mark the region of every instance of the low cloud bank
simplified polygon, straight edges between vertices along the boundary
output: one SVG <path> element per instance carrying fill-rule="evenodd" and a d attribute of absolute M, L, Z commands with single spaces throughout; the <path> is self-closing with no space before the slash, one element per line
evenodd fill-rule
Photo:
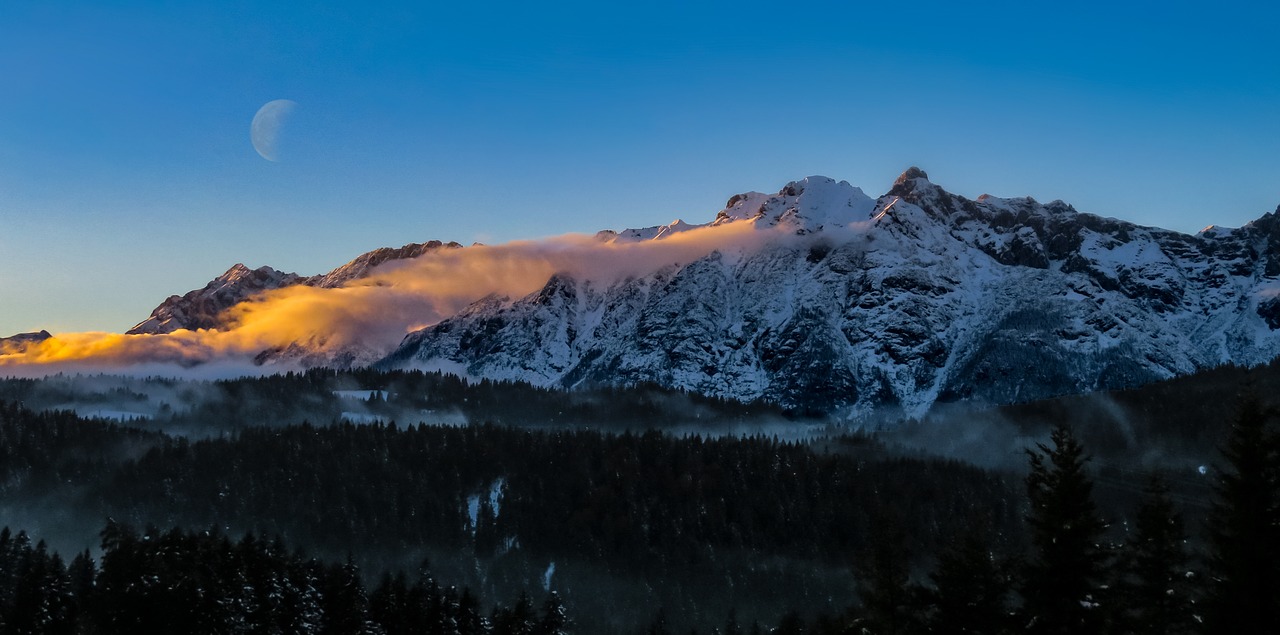
<path fill-rule="evenodd" d="M 715 251 L 753 250 L 769 241 L 796 239 L 786 231 L 759 230 L 749 221 L 674 233 L 660 240 L 613 244 L 586 235 L 567 235 L 540 240 L 433 251 L 415 259 L 385 263 L 368 276 L 338 288 L 291 287 L 262 293 L 226 311 L 222 328 L 157 335 L 130 335 L 100 332 L 60 333 L 45 341 L 0 344 L 0 376 L 42 376 L 60 372 L 126 372 L 130 374 L 200 376 L 209 378 L 280 371 L 280 364 L 264 369 L 253 362 L 262 351 L 287 349 L 292 345 L 320 353 L 348 350 L 362 351 L 370 360 L 388 352 L 409 332 L 436 323 L 488 295 L 518 298 L 539 289 L 556 272 L 603 284 L 649 274 L 665 266 L 686 264 Z"/>

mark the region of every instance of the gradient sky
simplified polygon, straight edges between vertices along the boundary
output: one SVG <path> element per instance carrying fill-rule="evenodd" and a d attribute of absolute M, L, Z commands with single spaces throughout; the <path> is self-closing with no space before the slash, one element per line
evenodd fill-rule
<path fill-rule="evenodd" d="M 639 7 L 592 3 L 364 3 L 181 2 L 0 3 L 0 335 L 43 329 L 124 331 L 169 295 L 200 287 L 236 262 L 310 274 L 326 271 L 369 249 L 434 239 L 492 243 L 564 233 L 709 220 L 732 193 L 776 190 L 790 180 L 816 173 L 850 181 L 877 197 L 906 166 L 918 165 L 953 193 L 1063 199 L 1084 211 L 1190 232 L 1209 224 L 1237 226 L 1275 209 L 1280 200 L 1280 10 L 1261 3 L 1086 3 L 736 3 L 645 2 Z M 264 161 L 249 143 L 249 124 L 259 107 L 276 98 L 300 104 L 283 137 L 282 162 Z"/>

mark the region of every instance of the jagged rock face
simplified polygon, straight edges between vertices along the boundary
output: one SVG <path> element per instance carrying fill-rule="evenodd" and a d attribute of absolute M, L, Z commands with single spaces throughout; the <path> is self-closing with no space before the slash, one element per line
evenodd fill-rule
<path fill-rule="evenodd" d="M 983 196 L 975 201 L 946 192 L 912 168 L 882 197 L 874 201 L 847 184 L 815 177 L 790 184 L 775 196 L 752 193 L 733 197 L 712 223 L 749 222 L 778 236 L 761 248 L 725 248 L 689 263 L 628 280 L 589 280 L 557 275 L 542 289 L 523 298 L 487 297 L 448 320 L 410 334 L 381 365 L 463 368 L 472 375 L 570 387 L 593 382 L 649 382 L 738 399 L 768 399 L 798 410 L 857 416 L 886 411 L 918 417 L 936 402 L 964 399 L 1006 403 L 1058 394 L 1129 386 L 1227 362 L 1255 365 L 1280 353 L 1280 223 L 1272 213 L 1239 230 L 1215 230 L 1192 236 L 1080 213 L 1063 203 Z M 602 240 L 659 239 L 668 229 L 604 234 Z"/>
<path fill-rule="evenodd" d="M 292 273 L 281 272 L 265 266 L 252 271 L 238 262 L 225 273 L 207 284 L 204 288 L 191 291 L 181 296 L 171 296 L 153 311 L 150 317 L 129 330 L 128 334 L 156 334 L 169 333 L 181 329 L 210 329 L 218 326 L 220 313 L 262 291 L 280 288 L 299 283 L 303 278 Z"/>
<path fill-rule="evenodd" d="M 389 261 L 416 258 L 428 252 L 443 248 L 459 248 L 463 246 L 456 242 L 443 243 L 437 239 L 423 243 L 413 243 L 397 248 L 380 248 L 363 254 L 350 262 L 327 273 L 304 279 L 301 284 L 321 288 L 337 288 L 353 280 L 367 277 L 375 267 Z"/>
<path fill-rule="evenodd" d="M 153 311 L 150 317 L 129 329 L 128 334 L 161 334 L 183 329 L 211 329 L 223 326 L 224 311 L 263 292 L 295 285 L 303 285 L 321 288 L 335 288 L 369 275 L 375 267 L 389 261 L 414 258 L 434 249 L 462 247 L 456 242 L 429 241 L 425 243 L 412 243 L 399 248 L 380 248 L 362 255 L 344 265 L 324 274 L 308 277 L 282 272 L 266 266 L 251 270 L 239 263 L 201 289 L 191 291 L 181 296 L 171 296 Z"/>

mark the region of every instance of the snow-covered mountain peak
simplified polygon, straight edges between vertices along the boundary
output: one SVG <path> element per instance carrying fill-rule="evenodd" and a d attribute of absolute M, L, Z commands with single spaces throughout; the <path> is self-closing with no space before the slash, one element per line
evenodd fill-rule
<path fill-rule="evenodd" d="M 241 281 L 253 278 L 268 279 L 278 279 L 286 276 L 295 275 L 279 271 L 269 266 L 264 266 L 257 269 L 251 269 L 242 263 L 236 263 L 210 283 L 218 287 L 237 284 Z"/>
<path fill-rule="evenodd" d="M 894 187 L 903 186 L 917 179 L 929 180 L 927 173 L 917 166 L 911 166 L 906 170 L 895 180 Z"/>
<path fill-rule="evenodd" d="M 808 234 L 831 228 L 845 227 L 850 224 L 867 220 L 877 203 L 861 190 L 845 181 L 839 181 L 823 176 L 810 176 L 800 180 L 790 182 L 774 195 L 751 192 L 736 195 L 730 198 L 725 208 L 718 213 L 713 225 L 744 221 L 753 222 L 759 229 L 776 228 L 796 234 Z"/>
<path fill-rule="evenodd" d="M 886 195 L 898 196 L 912 201 L 916 192 L 923 192 L 940 188 L 931 182 L 926 172 L 918 167 L 912 166 L 902 173 L 895 181 L 892 187 Z"/>
<path fill-rule="evenodd" d="M 1224 227 L 1210 224 L 1197 232 L 1197 236 L 1208 239 L 1216 239 L 1231 235 L 1238 230 L 1235 228 Z"/>
<path fill-rule="evenodd" d="M 725 208 L 718 212 L 716 217 L 712 224 L 719 225 L 731 222 L 756 219 L 761 215 L 763 206 L 773 195 L 752 191 L 734 195 L 727 202 Z"/>
<path fill-rule="evenodd" d="M 242 263 L 236 263 L 230 267 L 220 278 L 230 279 L 242 276 L 248 274 L 251 270 Z"/>
<path fill-rule="evenodd" d="M 918 167 L 911 167 L 902 173 L 895 181 L 894 185 L 880 200 L 880 206 L 873 215 L 880 217 L 883 210 L 896 199 L 918 206 L 936 220 L 946 222 L 955 210 L 952 203 L 954 196 L 929 180 L 928 175 Z M 994 196 L 987 199 L 994 201 Z"/>
<path fill-rule="evenodd" d="M 249 278 L 276 279 L 296 275 L 289 273 L 279 271 L 269 266 L 263 266 L 256 269 L 251 269 L 241 263 L 236 263 L 225 272 L 213 280 L 211 284 L 217 283 L 224 284 L 233 284 Z"/>
<path fill-rule="evenodd" d="M 689 230 L 741 222 L 755 223 L 758 229 L 779 229 L 786 232 L 804 235 L 867 220 L 877 204 L 859 188 L 848 183 L 822 176 L 811 176 L 786 184 L 777 194 L 768 194 L 754 191 L 733 195 L 710 223 L 691 224 L 678 219 L 669 224 L 618 231 L 604 230 L 595 235 L 598 240 L 609 243 L 626 243 L 660 239 Z"/>

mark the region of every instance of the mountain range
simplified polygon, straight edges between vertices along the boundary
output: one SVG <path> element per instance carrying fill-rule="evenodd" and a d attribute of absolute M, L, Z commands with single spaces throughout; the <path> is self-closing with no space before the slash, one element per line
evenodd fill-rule
<path fill-rule="evenodd" d="M 551 278 L 542 290 L 522 298 L 489 297 L 437 324 L 410 334 L 381 364 L 391 367 L 453 362 L 473 375 L 573 386 L 588 382 L 649 382 L 738 399 L 766 399 L 796 410 L 857 415 L 885 409 L 919 417 L 937 401 L 974 400 L 1005 404 L 1053 395 L 1130 386 L 1226 363 L 1256 365 L 1280 355 L 1280 219 L 1270 213 L 1240 229 L 1209 228 L 1193 236 L 1078 212 L 1065 203 L 985 196 L 972 201 L 939 188 L 919 168 L 911 168 L 876 200 L 848 184 L 817 176 L 793 182 L 774 195 L 751 193 L 733 197 L 712 223 L 746 222 L 790 236 L 753 250 L 717 250 L 696 261 L 642 277 L 603 285 L 562 275 Z M 659 240 L 688 226 L 678 225 L 601 236 L 606 240 Z"/>
<path fill-rule="evenodd" d="M 624 275 L 560 271 L 528 295 L 489 294 L 444 319 L 408 333 L 396 347 L 379 351 L 315 351 L 303 343 L 259 354 L 258 362 L 353 365 L 375 360 L 378 367 L 444 369 L 476 377 L 524 380 L 546 386 L 653 383 L 714 396 L 774 402 L 794 411 L 857 418 L 876 413 L 919 418 L 936 403 L 965 400 L 1004 404 L 1061 394 L 1127 387 L 1228 363 L 1254 366 L 1280 354 L 1280 209 L 1237 229 L 1211 227 L 1192 235 L 1082 213 L 1063 202 L 981 195 L 975 201 L 939 188 L 919 168 L 910 168 L 881 196 L 873 198 L 846 182 L 816 176 L 790 182 L 775 194 L 752 192 L 733 196 L 711 221 L 597 233 L 602 252 L 711 233 L 720 228 L 749 228 L 709 242 L 703 254 Z M 362 279 L 389 262 L 411 260 L 440 249 L 473 249 L 436 241 L 370 252 L 327 274 L 311 277 L 237 265 L 202 289 L 167 299 L 129 333 L 149 334 L 222 327 L 226 309 L 269 290 L 298 285 L 334 289 Z"/>

